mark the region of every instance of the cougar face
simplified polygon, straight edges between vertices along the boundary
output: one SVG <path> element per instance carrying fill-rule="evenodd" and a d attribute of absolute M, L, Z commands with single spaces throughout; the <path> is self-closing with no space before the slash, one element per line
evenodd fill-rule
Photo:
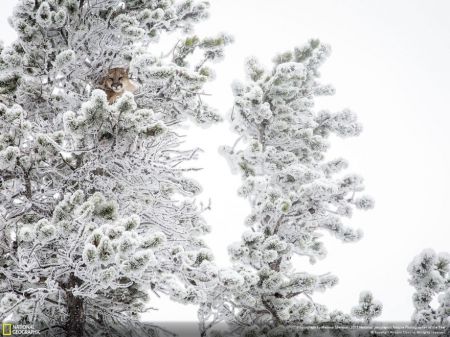
<path fill-rule="evenodd" d="M 108 71 L 105 77 L 104 76 L 99 84 L 99 88 L 105 91 L 107 95 L 107 99 L 110 104 L 114 103 L 114 102 L 126 92 L 130 92 L 132 93 L 137 90 L 137 86 L 129 79 L 128 72 L 128 68 L 113 68 Z"/>
<path fill-rule="evenodd" d="M 128 78 L 128 74 L 126 69 L 122 68 L 114 68 L 110 69 L 105 79 L 105 83 L 104 83 L 107 88 L 110 89 L 116 93 L 121 93 L 124 89 L 124 82 L 129 79 Z"/>

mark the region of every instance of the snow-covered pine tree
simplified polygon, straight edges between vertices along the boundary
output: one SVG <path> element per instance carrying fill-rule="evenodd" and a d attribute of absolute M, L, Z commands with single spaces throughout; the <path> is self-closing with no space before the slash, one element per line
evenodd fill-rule
<path fill-rule="evenodd" d="M 409 282 L 416 290 L 413 296 L 413 301 L 415 310 L 412 317 L 413 324 L 422 325 L 434 324 L 435 325 L 446 325 L 450 326 L 450 254 L 442 252 L 438 253 L 430 249 L 426 249 L 413 259 L 408 268 L 410 276 Z M 437 299 L 436 307 L 431 303 Z"/>
<path fill-rule="evenodd" d="M 382 312 L 383 307 L 380 301 L 375 300 L 371 292 L 369 291 L 364 291 L 360 293 L 358 305 L 352 308 L 351 314 L 358 319 L 362 319 L 365 323 L 370 324 L 374 318 L 380 316 Z"/>
<path fill-rule="evenodd" d="M 130 327 L 140 328 L 138 324 L 134 324 L 135 316 L 146 308 L 146 299 L 145 286 L 153 280 L 147 269 L 156 269 L 161 262 L 154 256 L 164 244 L 165 235 L 161 232 L 155 232 L 145 236 L 139 231 L 140 219 L 137 215 L 126 217 L 119 215 L 117 203 L 106 200 L 103 195 L 97 192 L 86 201 L 83 191 L 77 191 L 72 194 L 68 194 L 56 207 L 52 218 L 42 218 L 36 222 L 17 225 L 17 246 L 13 261 L 3 268 L 4 281 L 3 289 L 4 293 L 0 302 L 3 317 L 12 314 L 11 320 L 23 323 L 34 323 L 50 335 L 59 335 L 63 329 L 70 336 L 93 335 L 113 321 L 124 324 L 115 324 L 109 327 L 120 335 L 120 332 L 129 331 Z M 121 313 L 124 309 L 131 317 L 126 322 Z M 145 332 L 144 327 L 139 330 Z"/>
<path fill-rule="evenodd" d="M 222 57 L 224 46 L 231 41 L 227 35 L 203 39 L 191 34 L 193 24 L 207 16 L 207 3 L 188 0 L 19 0 L 10 21 L 19 36 L 15 42 L 1 49 L 0 64 L 0 191 L 0 318 L 20 323 L 35 323 L 51 335 L 57 328 L 72 336 L 89 335 L 105 326 L 138 325 L 137 315 L 146 309 L 147 290 L 168 295 L 173 299 L 187 303 L 195 303 L 203 297 L 203 287 L 218 274 L 210 263 L 211 255 L 200 236 L 209 230 L 193 198 L 200 190 L 198 183 L 185 177 L 184 172 L 189 169 L 185 163 L 196 156 L 197 150 L 180 150 L 181 139 L 174 127 L 188 117 L 200 124 L 209 124 L 221 118 L 201 100 L 202 87 L 212 76 L 207 63 Z M 135 95 L 126 92 L 111 106 L 104 92 L 98 88 L 102 79 L 112 67 L 126 67 L 139 88 Z M 183 34 L 169 54 L 160 56 L 151 52 L 160 36 L 172 32 Z"/>
<path fill-rule="evenodd" d="M 240 136 L 233 146 L 224 146 L 221 150 L 229 160 L 232 169 L 242 174 L 243 184 L 238 193 L 249 200 L 252 210 L 245 223 L 250 229 L 243 234 L 241 241 L 230 246 L 229 251 L 234 262 L 234 271 L 219 273 L 220 287 L 201 308 L 199 313 L 204 332 L 223 318 L 240 332 L 250 328 L 249 335 L 263 335 L 262 327 L 275 328 L 291 325 L 331 322 L 350 322 L 350 316 L 337 311 L 329 312 L 326 307 L 315 302 L 312 297 L 314 292 L 326 290 L 336 284 L 337 278 L 331 274 L 315 275 L 301 271 L 296 271 L 292 264 L 293 256 L 306 257 L 312 262 L 325 257 L 326 251 L 320 238 L 325 231 L 345 242 L 357 241 L 361 236 L 360 232 L 344 225 L 343 218 L 350 218 L 355 208 L 365 210 L 372 208 L 374 203 L 371 198 L 360 194 L 363 189 L 363 178 L 354 174 L 341 174 L 348 165 L 347 161 L 341 158 L 327 160 L 325 155 L 330 145 L 328 139 L 333 134 L 342 137 L 357 136 L 361 131 L 361 126 L 357 121 L 355 114 L 348 110 L 338 112 L 318 111 L 314 109 L 315 96 L 330 95 L 335 91 L 328 85 L 323 85 L 318 81 L 319 68 L 329 53 L 329 47 L 313 39 L 304 46 L 277 56 L 272 71 L 265 70 L 254 58 L 249 60 L 246 67 L 249 79 L 248 83 L 235 83 L 233 87 L 235 101 L 231 116 L 232 127 Z"/>

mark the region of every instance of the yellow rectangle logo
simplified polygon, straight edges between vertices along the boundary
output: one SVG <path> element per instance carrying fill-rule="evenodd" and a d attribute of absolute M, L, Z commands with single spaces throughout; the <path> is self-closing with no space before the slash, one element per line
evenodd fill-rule
<path fill-rule="evenodd" d="M 11 336 L 12 334 L 12 324 L 10 323 L 2 323 L 2 335 L 5 336 Z"/>

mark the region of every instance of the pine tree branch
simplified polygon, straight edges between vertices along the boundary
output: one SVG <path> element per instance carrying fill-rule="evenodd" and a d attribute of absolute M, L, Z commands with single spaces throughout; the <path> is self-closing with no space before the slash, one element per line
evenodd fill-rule
<path fill-rule="evenodd" d="M 271 313 L 274 318 L 277 325 L 281 325 L 283 323 L 275 309 L 272 304 L 268 299 L 264 299 L 264 295 L 262 295 L 261 298 L 263 304 L 267 310 Z"/>

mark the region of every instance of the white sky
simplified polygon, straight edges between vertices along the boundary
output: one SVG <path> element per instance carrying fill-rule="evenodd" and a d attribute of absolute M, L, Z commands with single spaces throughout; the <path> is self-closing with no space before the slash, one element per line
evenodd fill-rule
<path fill-rule="evenodd" d="M 357 244 L 343 244 L 333 239 L 327 240 L 329 256 L 311 267 L 306 260 L 299 259 L 296 268 L 319 273 L 331 271 L 340 278 L 340 284 L 315 298 L 320 302 L 347 312 L 355 305 L 361 290 L 370 290 L 384 305 L 382 320 L 409 320 L 413 310 L 411 299 L 413 289 L 408 285 L 406 268 L 413 257 L 425 248 L 450 252 L 450 231 L 447 216 L 450 205 L 450 152 L 449 112 L 450 74 L 450 21 L 448 17 L 450 2 L 443 0 L 376 0 L 211 0 L 211 18 L 198 26 L 198 34 L 206 35 L 224 31 L 232 34 L 236 41 L 227 51 L 225 60 L 216 66 L 217 80 L 208 87 L 209 102 L 225 115 L 232 105 L 230 83 L 235 79 L 244 79 L 243 64 L 246 57 L 255 55 L 268 65 L 275 53 L 288 50 L 314 36 L 332 45 L 333 53 L 322 69 L 323 81 L 331 83 L 338 89 L 334 97 L 322 99 L 318 106 L 334 110 L 348 107 L 357 112 L 365 128 L 361 137 L 345 140 L 333 139 L 332 153 L 349 159 L 350 170 L 364 175 L 368 192 L 377 200 L 375 210 L 356 214 L 350 223 L 364 230 L 365 237 Z M 231 175 L 226 162 L 217 152 L 218 145 L 232 144 L 235 138 L 226 122 L 205 130 L 189 130 L 188 145 L 203 147 L 205 151 L 197 165 L 205 168 L 197 177 L 204 187 L 201 199 L 206 201 L 211 197 L 213 209 L 205 215 L 213 231 L 206 239 L 216 255 L 217 264 L 228 265 L 227 246 L 238 239 L 245 228 L 242 221 L 249 212 L 247 202 L 237 196 L 236 191 L 240 184 L 240 177 Z M 147 318 L 157 321 L 196 320 L 195 307 L 170 303 L 166 300 L 155 300 L 153 304 L 161 309 L 152 313 Z M 13 34 L 6 22 L 15 0 L 1 0 L 0 26 L 2 39 L 7 42 L 12 40 Z"/>

